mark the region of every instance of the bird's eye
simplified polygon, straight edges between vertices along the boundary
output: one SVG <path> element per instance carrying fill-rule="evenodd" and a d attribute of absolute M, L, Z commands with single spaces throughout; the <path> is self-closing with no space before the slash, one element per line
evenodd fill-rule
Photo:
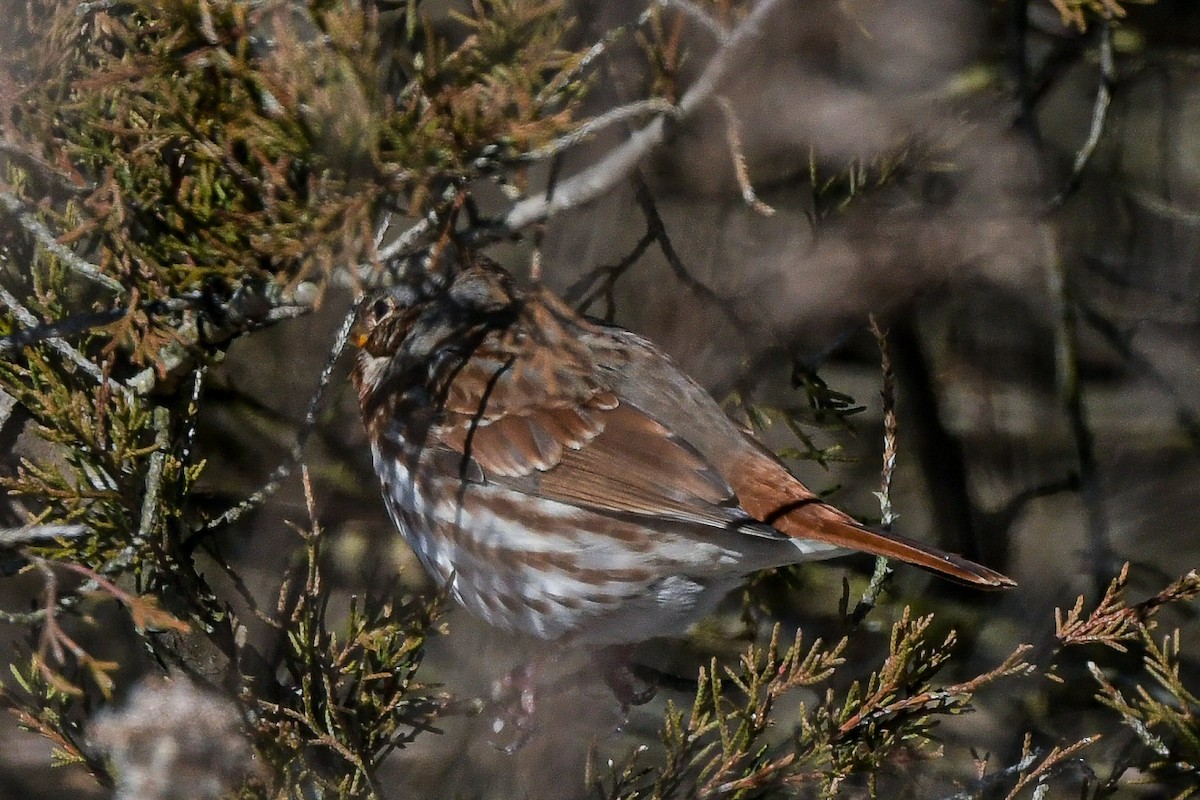
<path fill-rule="evenodd" d="M 371 308 L 371 312 L 374 319 L 378 320 L 388 314 L 392 309 L 392 305 L 389 300 L 382 298 L 375 301 Z"/>

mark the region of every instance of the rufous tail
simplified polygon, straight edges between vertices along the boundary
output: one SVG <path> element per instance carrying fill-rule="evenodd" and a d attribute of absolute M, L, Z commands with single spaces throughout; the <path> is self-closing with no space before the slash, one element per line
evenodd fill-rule
<path fill-rule="evenodd" d="M 1017 584 L 1005 575 L 961 557 L 912 539 L 867 528 L 842 512 L 822 502 L 764 449 L 746 460 L 732 474 L 734 487 L 742 507 L 754 517 L 792 538 L 818 541 L 847 549 L 900 560 L 972 586 L 994 589 L 1013 587 Z"/>
<path fill-rule="evenodd" d="M 771 523 L 775 528 L 792 537 L 821 541 L 848 549 L 899 560 L 928 570 L 963 583 L 989 589 L 1011 588 L 1017 585 L 1014 581 L 1001 573 L 969 560 L 918 541 L 887 532 L 867 528 L 831 506 L 816 502 L 788 511 Z"/>

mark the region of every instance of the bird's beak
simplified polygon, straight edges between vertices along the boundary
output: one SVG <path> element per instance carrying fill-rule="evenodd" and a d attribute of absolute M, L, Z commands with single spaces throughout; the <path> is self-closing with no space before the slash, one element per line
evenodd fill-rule
<path fill-rule="evenodd" d="M 354 323 L 351 329 L 349 339 L 353 345 L 360 348 L 364 347 L 369 338 L 369 330 L 367 325 L 360 319 Z"/>

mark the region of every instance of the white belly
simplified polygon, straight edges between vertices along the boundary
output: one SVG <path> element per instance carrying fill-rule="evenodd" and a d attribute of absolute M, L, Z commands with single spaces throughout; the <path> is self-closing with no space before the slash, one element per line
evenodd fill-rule
<path fill-rule="evenodd" d="M 428 573 L 460 603 L 495 626 L 554 640 L 571 634 L 596 645 L 630 643 L 661 635 L 681 634 L 693 623 L 712 612 L 720 601 L 749 571 L 813 557 L 789 543 L 718 530 L 697 532 L 685 526 L 654 531 L 653 548 L 630 546 L 649 535 L 635 520 L 617 518 L 562 503 L 527 496 L 496 485 L 462 484 L 457 478 L 435 477 L 415 482 L 403 462 L 383 458 L 377 450 L 373 454 L 389 513 Z M 495 509 L 519 507 L 523 525 Z"/>

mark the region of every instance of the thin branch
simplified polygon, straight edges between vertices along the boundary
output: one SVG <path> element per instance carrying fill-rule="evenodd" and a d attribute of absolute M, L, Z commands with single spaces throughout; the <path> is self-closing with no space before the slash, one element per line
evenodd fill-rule
<path fill-rule="evenodd" d="M 150 456 L 146 479 L 146 487 L 142 505 L 138 531 L 131 544 L 135 549 L 143 546 L 153 533 L 158 521 L 159 513 L 159 501 L 164 468 L 167 451 L 170 445 L 169 412 L 166 408 L 161 406 L 154 409 L 153 416 L 153 426 L 155 430 L 155 450 Z"/>
<path fill-rule="evenodd" d="M 122 296 L 127 292 L 120 282 L 100 272 L 96 266 L 78 256 L 69 248 L 59 243 L 53 234 L 32 212 L 28 211 L 24 203 L 11 193 L 0 191 L 0 209 L 14 216 L 23 229 L 28 233 L 48 252 L 56 257 L 65 267 L 79 275 Z"/>
<path fill-rule="evenodd" d="M 869 317 L 869 327 L 876 340 L 880 353 L 880 365 L 882 376 L 881 396 L 884 425 L 883 461 L 881 471 L 881 488 L 877 494 L 881 510 L 881 527 L 889 532 L 895 519 L 891 498 L 891 491 L 897 459 L 897 419 L 895 397 L 895 378 L 888 345 L 887 333 L 880 328 L 875 317 L 872 313 Z M 856 627 L 876 605 L 881 591 L 891 571 L 887 557 L 879 556 L 876 560 L 872 576 L 862 596 L 851 615 L 850 624 Z"/>
<path fill-rule="evenodd" d="M 1123 195 L 1150 212 L 1157 214 L 1175 224 L 1181 225 L 1194 229 L 1200 228 L 1200 214 L 1147 192 L 1131 187 L 1122 186 L 1120 189 Z"/>
<path fill-rule="evenodd" d="M 81 524 L 36 524 L 15 528 L 0 528 L 0 547 L 15 547 L 42 540 L 75 538 L 88 532 L 89 528 Z"/>
<path fill-rule="evenodd" d="M 378 251 L 377 258 L 380 263 L 385 263 L 397 257 L 406 255 L 419 239 L 433 230 L 438 220 L 438 216 L 434 211 L 430 211 L 427 215 L 408 229 L 388 245 Z M 364 265 L 359 268 L 360 272 L 371 269 L 373 265 Z"/>
<path fill-rule="evenodd" d="M 373 247 L 377 250 L 381 247 L 391 226 L 394 216 L 393 212 L 389 210 L 384 212 L 383 216 L 376 228 L 373 240 Z"/>
<path fill-rule="evenodd" d="M 776 210 L 758 198 L 749 177 L 749 173 L 742 146 L 739 121 L 730 101 L 723 95 L 715 98 L 726 119 L 726 135 L 736 179 L 744 201 L 750 208 L 763 216 L 773 216 Z"/>
<path fill-rule="evenodd" d="M 46 344 L 80 369 L 102 384 L 107 383 L 111 390 L 118 393 L 127 398 L 130 390 L 125 386 L 106 377 L 100 367 L 85 357 L 62 338 L 53 337 L 45 340 Z M 29 328 L 37 328 L 42 324 L 34 314 L 24 307 L 8 290 L 0 286 L 0 306 L 4 306 L 23 325 Z"/>
<path fill-rule="evenodd" d="M 758 331 L 765 334 L 761 325 L 741 316 L 727 301 L 705 284 L 693 277 L 674 247 L 648 185 L 638 172 L 633 175 L 636 197 L 646 219 L 648 230 L 655 238 L 672 271 L 688 290 L 717 308 L 738 331 Z"/>
<path fill-rule="evenodd" d="M 200 526 L 187 544 L 190 549 L 206 534 L 234 522 L 260 505 L 280 488 L 300 461 L 308 439 L 314 429 L 325 391 L 331 381 L 333 372 L 349 340 L 351 330 L 357 317 L 358 309 L 356 305 L 345 317 L 335 339 L 328 359 L 319 377 L 317 386 L 312 395 L 305 415 L 299 427 L 295 441 L 286 460 L 276 468 L 262 487 L 244 500 L 224 512 L 216 518 Z"/>
<path fill-rule="evenodd" d="M 670 116 L 674 114 L 677 107 L 665 99 L 659 98 L 651 98 L 619 106 L 589 120 L 571 132 L 542 147 L 520 156 L 517 162 L 535 162 L 554 156 L 583 142 L 605 128 L 632 118 L 654 113 Z"/>
<path fill-rule="evenodd" d="M 1099 27 L 1100 47 L 1100 77 L 1093 105 L 1092 120 L 1087 138 L 1076 154 L 1069 180 L 1062 190 L 1051 200 L 1051 206 L 1056 208 L 1062 205 L 1077 188 L 1081 180 L 1083 172 L 1095 151 L 1103 133 L 1116 79 L 1112 27 L 1112 23 L 1105 19 Z"/>
<path fill-rule="evenodd" d="M 585 312 L 598 297 L 603 295 L 606 301 L 607 309 L 606 318 L 611 319 L 615 311 L 613 292 L 617 280 L 637 262 L 645 252 L 657 239 L 655 232 L 648 229 L 630 252 L 615 265 L 601 265 L 592 269 L 573 284 L 564 295 L 566 301 L 580 311 Z"/>
<path fill-rule="evenodd" d="M 1058 319 L 1055 328 L 1055 352 L 1059 399 L 1069 424 L 1078 462 L 1080 493 L 1087 517 L 1089 544 L 1089 571 L 1098 592 L 1102 591 L 1108 575 L 1112 574 L 1112 552 L 1109 544 L 1107 500 L 1101 481 L 1100 470 L 1083 396 L 1084 391 L 1079 371 L 1077 306 L 1067 286 L 1064 263 L 1055 254 L 1048 268 L 1051 296 L 1057 304 Z"/>
<path fill-rule="evenodd" d="M 1174 403 L 1176 419 L 1194 449 L 1200 450 L 1200 415 L 1190 407 L 1189 401 L 1167 376 L 1146 356 L 1136 350 L 1132 343 L 1132 334 L 1122 330 L 1110 320 L 1083 302 L 1077 302 L 1077 306 L 1084 322 L 1103 337 L 1138 372 L 1144 376 Z"/>
<path fill-rule="evenodd" d="M 1029 0 L 1013 0 L 1009 5 L 1007 32 L 1008 44 L 1008 60 L 1013 74 L 1020 111 L 1016 123 L 1036 140 L 1038 137 L 1037 124 L 1034 112 L 1035 97 L 1030 78 L 1030 71 L 1028 59 Z"/>
<path fill-rule="evenodd" d="M 0 609 L 0 623 L 6 623 L 12 625 L 26 626 L 41 623 L 45 621 L 50 613 L 46 607 L 27 612 L 11 612 Z"/>
<path fill-rule="evenodd" d="M 598 162 L 583 170 L 559 185 L 551 199 L 539 194 L 516 203 L 498 224 L 505 231 L 515 231 L 596 199 L 609 191 L 632 173 L 643 158 L 663 142 L 668 132 L 668 122 L 681 123 L 689 119 L 712 98 L 717 88 L 733 68 L 738 55 L 762 34 L 766 21 L 776 9 L 787 4 L 781 0 L 761 0 L 727 37 L 723 46 L 712 58 L 701 75 L 682 97 L 673 115 L 658 117 L 644 127 L 636 131 L 623 143 Z"/>
<path fill-rule="evenodd" d="M 698 23 L 716 39 L 720 44 L 726 44 L 730 37 L 730 32 L 695 3 L 688 0 L 658 0 L 655 4 L 660 7 L 667 7 L 676 9 L 692 20 Z M 642 17 L 648 16 L 649 10 Z"/>

